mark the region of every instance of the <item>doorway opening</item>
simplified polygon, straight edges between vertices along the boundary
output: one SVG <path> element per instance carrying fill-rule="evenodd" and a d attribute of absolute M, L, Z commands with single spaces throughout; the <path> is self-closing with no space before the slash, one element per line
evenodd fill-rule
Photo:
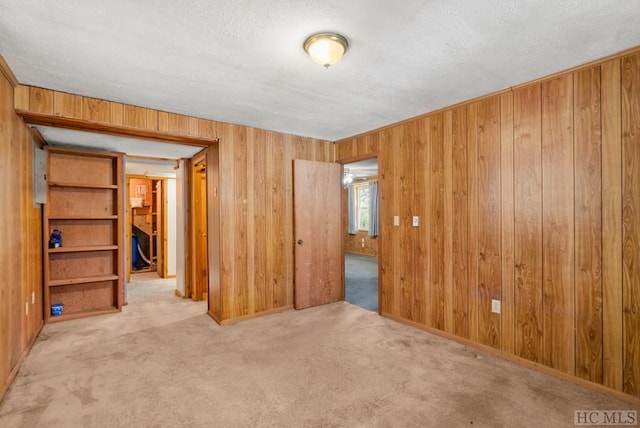
<path fill-rule="evenodd" d="M 129 267 L 131 274 L 144 273 L 151 273 L 155 272 L 157 276 L 162 278 L 167 277 L 165 255 L 165 245 L 166 225 L 164 207 L 166 199 L 165 190 L 167 186 L 164 178 L 140 176 L 127 176 L 127 187 L 129 195 L 128 202 L 130 207 L 127 224 L 131 247 L 131 254 Z"/>
<path fill-rule="evenodd" d="M 125 296 L 127 304 L 135 299 L 136 294 L 144 296 L 156 293 L 167 294 L 159 287 L 160 283 L 166 288 L 171 287 L 170 295 L 177 295 L 178 286 L 177 281 L 178 210 L 182 207 L 178 193 L 178 188 L 183 182 L 178 160 L 126 156 L 125 161 L 126 184 L 125 189 L 125 245 L 126 249 L 125 268 L 126 277 Z"/>
<path fill-rule="evenodd" d="M 378 183 L 378 157 L 372 157 L 343 164 L 344 209 L 343 221 L 344 239 L 344 267 L 345 301 L 371 311 L 379 312 L 380 293 L 379 288 L 379 265 L 378 260 L 380 245 L 378 226 L 379 201 L 380 199 Z"/>

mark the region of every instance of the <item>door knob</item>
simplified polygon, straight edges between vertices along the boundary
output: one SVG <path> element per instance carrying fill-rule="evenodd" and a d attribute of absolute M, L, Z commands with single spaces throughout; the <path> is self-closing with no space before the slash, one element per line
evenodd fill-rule
<path fill-rule="evenodd" d="M 299 245 L 302 245 L 303 244 L 303 240 L 301 239 L 299 239 L 295 242 Z"/>

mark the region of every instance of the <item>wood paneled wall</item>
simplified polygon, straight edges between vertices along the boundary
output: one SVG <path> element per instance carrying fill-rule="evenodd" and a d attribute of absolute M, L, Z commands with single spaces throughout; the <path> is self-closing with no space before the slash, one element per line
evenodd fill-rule
<path fill-rule="evenodd" d="M 216 134 L 220 136 L 219 151 L 221 253 L 220 257 L 221 271 L 220 279 L 221 309 L 214 317 L 223 323 L 290 308 L 293 304 L 293 256 L 294 252 L 293 223 L 293 184 L 292 167 L 294 159 L 333 161 L 333 144 L 324 141 L 227 124 L 218 124 Z"/>
<path fill-rule="evenodd" d="M 45 122 L 61 117 L 86 121 L 116 133 L 122 131 L 140 133 L 145 130 L 152 131 L 151 137 L 160 138 L 166 133 L 176 142 L 183 136 L 186 141 L 206 144 L 220 138 L 207 154 L 207 174 L 217 176 L 217 193 L 211 188 L 208 195 L 216 214 L 210 214 L 209 228 L 220 232 L 209 234 L 211 298 L 208 311 L 217 322 L 225 323 L 293 307 L 293 221 L 292 216 L 293 190 L 292 171 L 293 159 L 333 161 L 334 145 L 325 141 L 170 113 L 28 86 L 19 86 L 15 99 L 16 109 L 26 116 L 37 114 L 37 120 Z"/>
<path fill-rule="evenodd" d="M 211 144 L 217 136 L 214 132 L 217 122 L 205 119 L 125 104 L 20 84 L 16 89 L 15 98 L 15 108 L 19 115 L 25 116 L 30 123 L 66 127 L 121 135 L 125 135 L 204 146 Z"/>
<path fill-rule="evenodd" d="M 22 360 L 30 348 L 43 323 L 42 304 L 42 219 L 40 205 L 34 205 L 33 192 L 33 146 L 28 128 L 14 112 L 14 88 L 15 80 L 6 77 L 10 72 L 0 56 L 0 184 L 0 219 L 0 270 L 2 277 L 0 284 L 0 400 L 2 399 L 19 368 Z"/>
<path fill-rule="evenodd" d="M 443 332 L 605 387 L 640 398 L 640 187 L 640 54 L 630 54 L 569 72 L 338 142 L 336 149 L 336 161 L 379 153 L 381 189 L 381 310 L 384 315 Z M 501 301 L 501 314 L 491 312 L 492 299 Z M 420 228 L 410 226 L 413 214 L 421 217 Z M 401 226 L 393 227 L 393 215 L 401 216 Z"/>

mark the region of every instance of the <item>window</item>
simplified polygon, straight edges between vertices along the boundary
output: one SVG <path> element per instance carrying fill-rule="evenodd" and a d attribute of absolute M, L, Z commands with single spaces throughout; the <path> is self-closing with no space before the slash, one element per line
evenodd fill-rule
<path fill-rule="evenodd" d="M 369 231 L 369 210 L 370 206 L 369 187 L 368 183 L 359 183 L 354 185 L 355 208 L 356 218 L 356 228 L 360 230 Z"/>

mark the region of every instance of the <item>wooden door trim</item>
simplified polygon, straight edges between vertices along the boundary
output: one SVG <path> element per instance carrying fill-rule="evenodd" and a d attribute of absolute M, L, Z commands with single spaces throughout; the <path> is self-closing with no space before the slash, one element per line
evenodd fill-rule
<path fill-rule="evenodd" d="M 189 191 L 189 199 L 188 203 L 189 209 L 188 233 L 189 237 L 189 241 L 188 245 L 190 257 L 188 270 L 190 278 L 188 289 L 185 283 L 185 297 L 189 297 L 197 301 L 202 300 L 202 291 L 197 289 L 198 280 L 197 279 L 198 272 L 196 248 L 198 240 L 196 235 L 198 222 L 196 217 L 199 213 L 196 204 L 196 193 L 198 174 L 196 165 L 204 163 L 205 167 L 205 174 L 207 174 L 206 169 L 208 163 L 206 149 L 204 149 L 191 158 L 189 164 L 190 168 L 189 175 L 190 182 L 188 187 Z M 207 270 L 209 269 L 207 255 Z M 205 210 L 207 203 L 205 199 Z M 207 276 L 207 284 L 208 282 L 208 274 Z"/>

